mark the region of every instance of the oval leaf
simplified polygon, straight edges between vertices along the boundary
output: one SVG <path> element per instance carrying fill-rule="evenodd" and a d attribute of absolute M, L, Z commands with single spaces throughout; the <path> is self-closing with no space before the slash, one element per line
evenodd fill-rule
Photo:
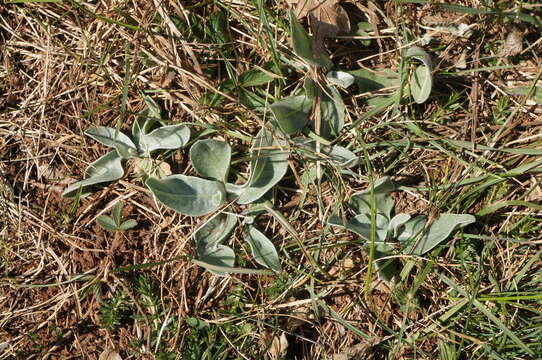
<path fill-rule="evenodd" d="M 147 134 L 140 136 L 139 144 L 140 154 L 143 156 L 149 156 L 150 152 L 160 149 L 178 149 L 186 145 L 190 139 L 190 130 L 186 125 L 182 124 L 177 125 L 163 126 Z"/>
<path fill-rule="evenodd" d="M 328 160 L 332 165 L 340 167 L 345 167 L 349 168 L 355 166 L 359 161 L 359 157 L 349 150 L 340 146 L 328 146 L 321 144 L 319 154 L 316 150 L 316 141 L 312 139 L 301 137 L 293 139 L 293 140 L 302 152 L 303 156 L 309 159 L 323 161 Z"/>
<path fill-rule="evenodd" d="M 333 84 L 339 86 L 343 88 L 347 88 L 352 85 L 355 81 L 355 80 L 354 76 L 347 72 L 339 71 L 329 71 L 326 76 L 327 80 L 331 82 Z"/>
<path fill-rule="evenodd" d="M 231 148 L 226 142 L 210 139 L 198 140 L 190 149 L 190 157 L 193 167 L 199 175 L 219 181 L 224 182 L 226 181 L 231 159 Z"/>
<path fill-rule="evenodd" d="M 407 214 L 402 213 L 394 216 L 389 223 L 388 230 L 390 234 L 391 238 L 395 239 L 398 237 L 400 228 L 408 221 L 410 220 L 411 216 Z"/>
<path fill-rule="evenodd" d="M 85 192 L 85 188 L 89 186 L 101 183 L 113 181 L 121 178 L 124 174 L 124 170 L 122 166 L 122 160 L 116 151 L 111 151 L 100 158 L 88 166 L 85 172 L 86 179 L 75 183 L 66 188 L 62 195 L 69 198 L 76 196 L 77 192 L 81 186 L 83 189 L 82 197 L 87 196 L 91 192 Z"/>
<path fill-rule="evenodd" d="M 128 159 L 137 155 L 137 150 L 135 145 L 128 136 L 119 131 L 118 133 L 114 128 L 103 127 L 94 127 L 86 130 L 85 133 L 86 135 L 107 146 L 115 148 L 120 156 L 125 159 Z"/>
<path fill-rule="evenodd" d="M 307 96 L 302 95 L 298 96 L 292 96 L 286 97 L 271 105 L 270 108 L 281 129 L 287 134 L 295 133 L 305 127 L 309 119 L 309 114 L 312 106 L 312 102 Z"/>
<path fill-rule="evenodd" d="M 278 272 L 281 271 L 281 266 L 278 254 L 273 244 L 266 236 L 253 226 L 249 226 L 245 232 L 245 241 L 250 245 L 254 259 L 257 263 Z"/>
<path fill-rule="evenodd" d="M 414 58 L 422 62 L 422 65 L 418 66 L 411 76 L 410 83 L 410 88 L 412 96 L 416 102 L 420 104 L 425 102 L 429 98 L 432 88 L 433 81 L 432 76 L 432 61 L 430 55 L 422 49 L 418 47 L 410 47 L 405 53 L 405 59 Z"/>
<path fill-rule="evenodd" d="M 109 231 L 113 231 L 118 230 L 118 227 L 114 220 L 110 217 L 105 215 L 100 215 L 102 216 L 98 216 L 97 221 L 100 226 L 104 229 Z"/>
<path fill-rule="evenodd" d="M 374 262 L 375 266 L 378 271 L 379 278 L 387 283 L 390 283 L 395 275 L 399 274 L 400 270 L 400 262 L 398 258 L 382 259 L 382 258 L 394 255 L 395 254 L 394 249 L 391 245 L 387 244 L 376 244 L 374 250 Z M 370 251 L 369 250 L 366 246 L 366 251 Z"/>
<path fill-rule="evenodd" d="M 222 183 L 215 181 L 207 180 L 196 177 L 180 175 L 173 175 L 162 179 L 158 179 L 151 177 L 147 179 L 146 184 L 160 202 L 178 212 L 182 214 L 193 216 L 198 216 L 205 215 L 217 210 L 223 202 L 225 198 L 225 189 Z"/>
<path fill-rule="evenodd" d="M 207 250 L 220 244 L 229 236 L 237 223 L 237 219 L 234 215 L 222 213 L 220 213 L 205 222 L 201 227 L 199 227 L 194 234 L 194 239 L 200 256 L 208 252 Z"/>
<path fill-rule="evenodd" d="M 283 178 L 288 168 L 288 152 L 282 148 L 288 146 L 283 140 L 279 142 L 278 138 L 265 129 L 262 129 L 257 136 L 251 151 L 252 162 L 251 163 L 251 172 L 248 182 L 242 186 L 243 190 L 241 191 L 241 187 L 237 185 L 231 185 L 228 187 L 235 190 L 235 192 L 240 194 L 237 202 L 240 204 L 247 204 L 257 200 Z"/>

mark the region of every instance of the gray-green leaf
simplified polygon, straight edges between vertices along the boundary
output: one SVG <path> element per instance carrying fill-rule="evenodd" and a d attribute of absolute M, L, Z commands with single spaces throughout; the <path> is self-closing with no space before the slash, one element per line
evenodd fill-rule
<path fill-rule="evenodd" d="M 248 204 L 258 199 L 283 178 L 288 168 L 288 151 L 284 148 L 288 145 L 282 139 L 280 141 L 277 134 L 273 134 L 264 128 L 258 134 L 254 142 L 251 152 L 252 161 L 251 162 L 251 171 L 249 179 L 245 185 L 241 186 L 230 185 L 229 188 L 240 196 L 237 201 L 240 204 Z"/>
<path fill-rule="evenodd" d="M 323 138 L 330 139 L 336 137 L 344 126 L 345 106 L 341 96 L 337 89 L 333 87 L 324 87 L 322 90 L 322 95 L 320 104 L 321 122 L 321 126 L 320 133 Z"/>
<path fill-rule="evenodd" d="M 107 146 L 115 148 L 120 156 L 125 159 L 128 159 L 137 155 L 137 149 L 135 145 L 130 138 L 121 132 L 117 132 L 115 129 L 106 127 L 93 127 L 86 130 L 85 133 L 86 135 Z"/>
<path fill-rule="evenodd" d="M 455 229 L 461 228 L 475 222 L 475 217 L 467 214 L 441 214 L 441 216 L 432 224 L 419 241 L 415 243 L 406 249 L 406 252 L 415 255 L 423 255 L 431 250 L 443 241 L 447 239 Z"/>
<path fill-rule="evenodd" d="M 233 215 L 224 213 L 219 213 L 206 222 L 200 227 L 196 231 L 193 236 L 200 256 L 208 252 L 208 249 L 215 247 L 223 242 L 232 232 L 237 222 L 237 218 Z"/>
<path fill-rule="evenodd" d="M 140 136 L 139 144 L 140 154 L 143 156 L 149 156 L 150 152 L 160 149 L 177 149 L 186 145 L 190 139 L 190 129 L 185 125 L 179 124 L 177 125 L 163 126 L 147 134 Z"/>
<path fill-rule="evenodd" d="M 376 244 L 374 250 L 374 263 L 379 275 L 380 279 L 388 283 L 393 279 L 393 277 L 399 273 L 400 266 L 400 262 L 397 258 L 393 258 L 380 260 L 381 259 L 389 256 L 394 255 L 394 250 L 392 246 L 388 244 Z M 368 246 L 366 246 L 367 253 L 369 250 Z"/>
<path fill-rule="evenodd" d="M 231 148 L 226 142 L 212 139 L 207 139 L 203 140 L 199 140 L 190 148 L 190 157 L 193 167 L 199 175 L 219 181 L 224 182 L 226 181 L 230 165 L 231 155 Z"/>
<path fill-rule="evenodd" d="M 326 76 L 327 80 L 331 82 L 333 84 L 344 88 L 348 88 L 350 86 L 355 82 L 355 80 L 354 76 L 347 72 L 341 71 L 337 71 L 333 70 L 333 71 L 328 72 Z"/>
<path fill-rule="evenodd" d="M 303 137 L 298 137 L 293 140 L 304 157 L 308 159 L 323 161 L 328 161 L 334 166 L 350 168 L 358 164 L 359 158 L 356 154 L 345 148 L 337 145 L 333 146 L 329 146 L 321 144 L 320 149 L 320 153 L 316 153 L 316 141 L 312 139 Z"/>
<path fill-rule="evenodd" d="M 274 245 L 266 236 L 253 226 L 249 226 L 245 232 L 245 241 L 250 245 L 254 259 L 259 264 L 275 271 L 281 271 L 281 266 L 279 257 Z"/>
<path fill-rule="evenodd" d="M 281 129 L 287 134 L 295 133 L 305 127 L 309 119 L 309 115 L 312 105 L 310 98 L 304 95 L 297 96 L 292 96 L 286 97 L 271 105 L 270 108 Z"/>
<path fill-rule="evenodd" d="M 390 220 L 388 228 L 388 231 L 391 238 L 396 239 L 398 236 L 400 232 L 401 227 L 408 221 L 410 220 L 411 216 L 407 214 L 402 213 L 396 215 Z"/>
<path fill-rule="evenodd" d="M 151 177 L 147 178 L 146 184 L 160 202 L 178 212 L 182 214 L 193 216 L 198 216 L 205 215 L 217 210 L 224 201 L 225 197 L 225 191 L 224 184 L 220 182 L 203 179 L 196 177 L 180 175 L 173 175 L 162 179 L 158 179 Z"/>
<path fill-rule="evenodd" d="M 75 183 L 66 188 L 62 195 L 69 198 L 76 196 L 77 192 L 81 186 L 83 189 L 82 197 L 86 196 L 90 193 L 85 191 L 86 187 L 97 184 L 116 180 L 121 178 L 124 174 L 124 170 L 122 166 L 122 160 L 116 151 L 111 151 L 100 158 L 88 166 L 85 172 L 86 179 Z"/>
<path fill-rule="evenodd" d="M 110 231 L 114 231 L 118 229 L 118 227 L 114 220 L 110 217 L 105 215 L 100 215 L 102 216 L 98 216 L 97 221 L 100 226 L 104 229 Z"/>
<path fill-rule="evenodd" d="M 205 267 L 205 264 L 227 268 L 233 268 L 235 263 L 235 255 L 233 250 L 229 247 L 225 245 L 218 245 L 215 247 L 209 248 L 204 254 L 200 255 L 200 259 L 203 264 L 201 265 Z M 228 273 L 225 271 L 217 271 L 210 268 L 206 269 L 217 276 L 226 276 Z"/>
<path fill-rule="evenodd" d="M 422 62 L 422 65 L 418 66 L 411 76 L 410 83 L 410 88 L 412 96 L 416 102 L 420 104 L 425 102 L 429 98 L 432 88 L 433 81 L 431 72 L 433 67 L 431 58 L 429 54 L 419 47 L 414 46 L 408 49 L 407 50 L 404 55 L 405 59 L 414 58 Z"/>

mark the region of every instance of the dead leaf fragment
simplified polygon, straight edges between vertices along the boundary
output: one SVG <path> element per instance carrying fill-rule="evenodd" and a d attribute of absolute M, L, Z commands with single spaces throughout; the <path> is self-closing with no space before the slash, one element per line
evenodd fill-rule
<path fill-rule="evenodd" d="M 122 360 L 122 358 L 119 353 L 111 349 L 105 349 L 99 356 L 99 360 Z"/>
<path fill-rule="evenodd" d="M 514 30 L 507 35 L 504 45 L 501 51 L 500 55 L 505 57 L 518 55 L 522 51 L 523 47 L 523 35 L 520 31 Z"/>
<path fill-rule="evenodd" d="M 285 333 L 284 332 L 279 336 L 273 336 L 268 350 L 269 357 L 274 360 L 276 359 L 280 359 L 287 349 L 289 344 L 288 343 Z"/>

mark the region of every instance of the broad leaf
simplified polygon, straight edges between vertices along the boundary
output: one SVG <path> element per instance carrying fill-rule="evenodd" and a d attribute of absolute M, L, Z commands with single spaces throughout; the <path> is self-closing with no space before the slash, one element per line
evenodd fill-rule
<path fill-rule="evenodd" d="M 239 194 L 238 204 L 248 204 L 258 199 L 262 196 L 277 183 L 281 180 L 286 173 L 288 168 L 288 151 L 284 149 L 287 145 L 281 138 L 280 142 L 277 134 L 274 135 L 264 128 L 258 134 L 254 142 L 251 152 L 252 159 L 250 169 L 251 173 L 248 182 L 244 185 L 240 186 L 236 185 L 230 185 L 228 190 Z"/>
<path fill-rule="evenodd" d="M 391 218 L 391 214 L 394 204 L 392 198 L 388 195 L 395 190 L 395 185 L 387 176 L 381 178 L 374 182 L 373 187 L 375 206 L 376 204 L 377 213 L 384 215 L 389 221 Z M 358 214 L 371 214 L 371 187 L 368 187 L 366 190 L 353 194 L 349 201 L 349 206 Z"/>
<path fill-rule="evenodd" d="M 190 139 L 190 129 L 185 125 L 179 124 L 177 125 L 163 126 L 147 134 L 143 134 L 140 138 L 138 145 L 142 156 L 149 156 L 152 151 L 160 149 L 178 149 L 186 145 Z"/>
<path fill-rule="evenodd" d="M 124 170 L 122 166 L 122 160 L 116 151 L 111 151 L 100 158 L 88 166 L 85 172 L 86 179 L 75 183 L 66 188 L 62 195 L 69 198 L 76 196 L 77 192 L 81 186 L 83 189 L 82 197 L 87 196 L 90 192 L 85 192 L 85 188 L 92 185 L 113 181 L 121 178 L 124 174 Z"/>
<path fill-rule="evenodd" d="M 180 175 L 173 175 L 162 179 L 158 179 L 151 177 L 147 178 L 146 184 L 160 202 L 178 212 L 182 214 L 193 216 L 198 216 L 205 215 L 217 210 L 222 204 L 225 198 L 225 189 L 223 183 L 215 181 L 207 180 L 196 177 Z"/>
<path fill-rule="evenodd" d="M 322 90 L 322 94 L 320 103 L 321 127 L 320 132 L 321 136 L 327 139 L 335 138 L 337 136 L 344 126 L 345 106 L 340 93 L 333 87 L 324 87 Z"/>
<path fill-rule="evenodd" d="M 250 245 L 254 259 L 259 264 L 275 271 L 281 271 L 281 266 L 279 257 L 274 245 L 266 236 L 253 226 L 248 226 L 245 232 L 245 241 Z"/>
<path fill-rule="evenodd" d="M 354 76 L 347 72 L 341 71 L 337 71 L 333 70 L 333 71 L 328 72 L 326 76 L 327 80 L 333 84 L 339 86 L 343 88 L 347 88 L 352 85 L 355 81 L 355 80 Z"/>
<path fill-rule="evenodd" d="M 422 65 L 417 66 L 417 67 L 411 76 L 410 83 L 410 88 L 412 96 L 416 102 L 420 104 L 425 102 L 429 98 L 432 88 L 433 81 L 431 72 L 433 67 L 430 55 L 422 49 L 416 46 L 408 49 L 407 50 L 404 55 L 405 59 L 414 58 L 422 62 Z"/>
<path fill-rule="evenodd" d="M 214 266 L 218 266 L 226 268 L 233 268 L 235 263 L 235 255 L 233 250 L 229 247 L 225 245 L 218 245 L 208 249 L 204 254 L 200 254 L 200 258 L 201 262 L 206 263 Z M 226 272 L 218 271 L 208 268 L 206 269 L 217 276 L 225 276 L 229 273 Z M 205 267 L 205 264 L 201 265 Z"/>
<path fill-rule="evenodd" d="M 388 71 L 379 73 L 372 72 L 365 69 L 360 69 L 349 72 L 350 75 L 352 75 L 360 93 L 371 92 L 390 87 L 398 85 L 398 80 L 396 75 Z"/>
<path fill-rule="evenodd" d="M 86 135 L 107 146 L 115 148 L 120 156 L 125 159 L 128 159 L 137 155 L 137 149 L 135 145 L 130 138 L 121 132 L 117 132 L 115 129 L 106 127 L 94 127 L 86 130 L 85 133 Z"/>
<path fill-rule="evenodd" d="M 206 222 L 200 227 L 196 231 L 193 236 L 197 247 L 198 253 L 200 256 L 203 254 L 208 252 L 208 249 L 215 247 L 220 244 L 226 239 L 227 239 L 233 230 L 237 222 L 237 218 L 233 215 L 224 213 L 219 213 Z"/>
<path fill-rule="evenodd" d="M 190 148 L 190 158 L 193 166 L 197 173 L 201 176 L 213 179 L 218 181 L 225 182 L 227 178 L 231 157 L 231 148 L 226 142 L 212 139 L 206 139 L 204 140 L 199 140 Z"/>
<path fill-rule="evenodd" d="M 297 55 L 308 63 L 316 66 L 323 67 L 331 67 L 332 63 L 328 56 L 325 54 L 321 54 L 321 57 L 317 58 L 314 55 L 313 51 L 312 40 L 309 36 L 307 32 L 300 23 L 292 11 L 289 13 L 290 23 L 290 27 L 292 38 L 292 44 L 294 51 Z"/>
<path fill-rule="evenodd" d="M 309 114 L 312 106 L 312 102 L 309 97 L 302 95 L 297 96 L 292 96 L 286 97 L 271 105 L 270 108 L 281 129 L 287 134 L 295 133 L 305 127 L 309 119 Z"/>
<path fill-rule="evenodd" d="M 413 249 L 415 247 L 416 243 L 424 229 L 427 220 L 426 216 L 422 215 L 418 215 L 405 223 L 402 232 L 401 230 L 397 238 L 401 245 L 401 249 L 403 253 L 409 253 L 409 249 Z"/>
<path fill-rule="evenodd" d="M 443 241 L 447 239 L 455 229 L 461 228 L 475 222 L 475 217 L 467 214 L 442 214 L 429 228 L 424 234 L 421 239 L 412 246 L 407 248 L 406 252 L 410 254 L 419 255 L 423 255 L 431 250 Z"/>

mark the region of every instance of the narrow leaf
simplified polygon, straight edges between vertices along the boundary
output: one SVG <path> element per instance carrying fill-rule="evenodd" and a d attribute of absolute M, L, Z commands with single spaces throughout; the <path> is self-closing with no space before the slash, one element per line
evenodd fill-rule
<path fill-rule="evenodd" d="M 292 96 L 286 97 L 271 105 L 270 108 L 281 129 L 287 134 L 292 134 L 300 130 L 305 127 L 309 119 L 309 115 L 312 105 L 312 101 L 306 96 L 300 95 L 298 96 Z"/>
<path fill-rule="evenodd" d="M 178 212 L 182 214 L 193 216 L 198 216 L 205 215 L 217 210 L 223 202 L 225 198 L 225 189 L 222 183 L 190 176 L 178 175 L 173 175 L 162 179 L 158 179 L 151 177 L 147 178 L 146 184 L 160 202 Z"/>
<path fill-rule="evenodd" d="M 137 155 L 137 150 L 135 145 L 130 138 L 121 132 L 117 132 L 115 129 L 106 127 L 94 127 L 86 130 L 85 133 L 88 136 L 105 145 L 110 147 L 114 147 L 122 158 L 127 159 Z"/>
<path fill-rule="evenodd" d="M 394 255 L 394 249 L 391 245 L 387 244 L 376 244 L 374 251 L 374 263 L 377 269 L 380 279 L 388 283 L 392 281 L 393 277 L 400 273 L 400 261 L 396 258 L 386 259 L 382 259 L 382 258 Z M 367 248 L 366 251 L 370 251 Z"/>
<path fill-rule="evenodd" d="M 345 148 L 337 145 L 331 146 L 320 144 L 320 152 L 316 152 L 316 141 L 312 139 L 304 137 L 299 137 L 292 139 L 296 146 L 304 157 L 308 159 L 323 161 L 328 161 L 334 166 L 350 168 L 358 164 L 359 158 L 356 154 Z"/>
<path fill-rule="evenodd" d="M 190 149 L 190 158 L 193 166 L 197 173 L 201 176 L 213 179 L 218 181 L 225 182 L 227 178 L 231 157 L 231 147 L 225 142 L 212 139 L 206 139 L 204 140 L 198 140 Z"/>
<path fill-rule="evenodd" d="M 266 236 L 253 226 L 249 226 L 245 232 L 245 241 L 250 245 L 254 259 L 258 263 L 263 266 L 267 267 L 275 271 L 281 271 L 281 266 L 279 257 L 274 245 Z"/>
<path fill-rule="evenodd" d="M 113 209 L 113 219 L 116 225 L 119 226 L 120 226 L 121 222 L 121 214 L 123 206 L 124 205 L 122 201 L 120 201 L 116 203 Z"/>
<path fill-rule="evenodd" d="M 148 156 L 152 151 L 160 149 L 178 149 L 186 145 L 190 139 L 190 130 L 185 124 L 179 124 L 177 125 L 163 126 L 147 134 L 143 134 L 140 138 L 139 144 L 140 154 L 143 156 Z"/>
<path fill-rule="evenodd" d="M 113 181 L 121 178 L 124 174 L 124 170 L 122 166 L 122 160 L 116 151 L 111 151 L 100 158 L 88 166 L 85 172 L 86 179 L 75 183 L 66 188 L 62 195 L 69 198 L 76 196 L 78 190 L 81 186 L 83 189 L 82 197 L 88 196 L 89 192 L 85 192 L 85 188 L 89 186 L 101 183 Z"/>
<path fill-rule="evenodd" d="M 147 108 L 146 108 L 136 114 L 134 122 L 133 122 L 131 131 L 132 133 L 132 139 L 135 144 L 140 144 L 140 137 L 148 133 L 154 124 L 156 123 L 157 119 L 151 116 L 151 111 Z"/>
<path fill-rule="evenodd" d="M 260 70 L 255 69 L 253 70 L 249 70 L 245 72 L 240 75 L 238 80 L 240 85 L 246 87 L 254 86 L 258 86 L 266 84 L 274 80 L 272 76 Z"/>

